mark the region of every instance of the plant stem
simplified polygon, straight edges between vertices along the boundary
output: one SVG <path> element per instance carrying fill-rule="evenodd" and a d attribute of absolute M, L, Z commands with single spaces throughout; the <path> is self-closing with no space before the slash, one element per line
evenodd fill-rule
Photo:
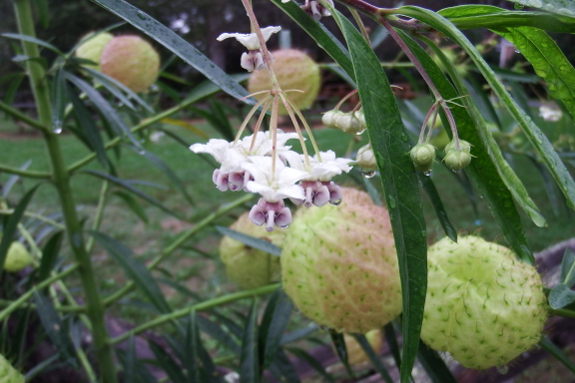
<path fill-rule="evenodd" d="M 164 249 L 161 254 L 152 261 L 147 267 L 150 271 L 158 265 L 168 256 L 189 239 L 209 225 L 216 219 L 233 209 L 251 200 L 255 196 L 252 194 L 247 194 L 230 203 L 221 207 L 215 212 L 211 214 L 195 225 L 194 227 L 183 233 Z M 105 299 L 103 303 L 107 306 L 115 302 L 131 290 L 135 285 L 133 281 L 129 281 L 124 287 Z"/>
<path fill-rule="evenodd" d="M 37 285 L 33 288 L 24 293 L 17 299 L 11 302 L 4 310 L 0 311 L 0 322 L 7 318 L 11 313 L 20 308 L 27 300 L 31 298 L 35 291 L 41 290 L 52 283 L 65 277 L 75 271 L 79 268 L 79 264 L 75 264 L 70 267 L 64 271 L 51 277 L 46 279 L 42 282 Z"/>
<path fill-rule="evenodd" d="M 12 117 L 25 123 L 31 127 L 37 129 L 41 131 L 44 131 L 48 128 L 43 125 L 37 120 L 30 117 L 18 110 L 8 105 L 1 101 L 0 102 L 0 110 L 4 111 L 4 112 Z"/>
<path fill-rule="evenodd" d="M 0 172 L 2 172 L 10 174 L 17 175 L 28 178 L 37 178 L 48 179 L 52 176 L 51 175 L 50 173 L 30 171 L 20 169 L 0 164 Z"/>
<path fill-rule="evenodd" d="M 575 311 L 570 310 L 566 309 L 549 309 L 548 312 L 550 316 L 558 316 L 570 318 L 575 318 Z"/>
<path fill-rule="evenodd" d="M 113 349 L 108 342 L 109 336 L 105 325 L 104 314 L 104 307 L 98 292 L 91 261 L 86 251 L 81 225 L 78 219 L 75 205 L 69 182 L 69 175 L 63 158 L 59 140 L 57 135 L 52 133 L 51 128 L 47 128 L 43 132 L 53 172 L 53 181 L 59 194 L 60 202 L 71 250 L 75 259 L 86 303 L 86 311 L 92 325 L 94 345 L 102 382 L 107 383 L 117 383 L 117 377 L 113 354 Z M 33 60 L 27 60 L 26 65 L 37 108 L 40 123 L 47 127 L 52 125 L 51 105 L 46 74 L 42 66 Z M 34 24 L 30 0 L 14 0 L 17 21 L 20 34 L 35 37 Z M 22 41 L 23 51 L 27 56 L 32 58 L 40 56 L 38 46 L 33 43 Z"/>
<path fill-rule="evenodd" d="M 71 306 L 68 305 L 64 306 L 56 307 L 56 311 L 64 313 L 70 313 L 74 312 L 74 313 L 83 311 L 86 308 L 82 306 Z M 9 307 L 16 304 L 15 301 L 0 299 L 0 307 Z M 36 305 L 32 303 L 19 303 L 17 309 L 22 309 L 26 308 L 37 309 Z M 4 315 L 3 310 L 0 314 Z M 61 277 L 61 275 L 59 274 L 56 276 Z M 33 289 L 32 292 L 33 294 Z"/>
<path fill-rule="evenodd" d="M 103 212 L 106 205 L 107 199 L 107 194 L 109 187 L 109 181 L 105 180 L 102 184 L 100 191 L 97 209 L 95 214 L 94 221 L 92 226 L 92 230 L 95 231 L 99 230 L 101 223 L 103 219 Z M 92 236 L 88 239 L 86 248 L 89 255 L 91 254 L 95 244 L 94 236 Z"/>
<path fill-rule="evenodd" d="M 253 297 L 270 293 L 276 290 L 281 285 L 278 283 L 250 290 L 238 292 L 212 299 L 160 316 L 137 327 L 117 337 L 110 340 L 110 344 L 117 344 L 137 334 L 157 326 L 171 321 L 178 318 L 188 315 L 193 311 L 201 311 L 205 310 L 238 300 L 246 298 Z"/>

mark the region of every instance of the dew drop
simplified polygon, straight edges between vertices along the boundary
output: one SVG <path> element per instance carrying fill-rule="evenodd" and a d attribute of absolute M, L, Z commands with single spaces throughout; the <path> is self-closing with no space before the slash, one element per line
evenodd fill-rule
<path fill-rule="evenodd" d="M 367 129 L 363 129 L 363 130 L 356 132 L 356 136 L 357 134 L 358 136 L 363 134 L 366 130 Z"/>
<path fill-rule="evenodd" d="M 517 54 L 521 53 L 521 51 L 517 49 L 515 49 L 515 53 L 519 53 Z"/>
<path fill-rule="evenodd" d="M 139 149 L 138 152 L 138 154 L 143 155 L 147 154 L 145 153 L 147 152 L 143 149 Z"/>
<path fill-rule="evenodd" d="M 430 170 L 432 169 L 428 170 L 422 173 L 424 174 L 424 175 L 429 177 L 430 176 L 432 175 L 432 170 Z"/>
<path fill-rule="evenodd" d="M 396 206 L 396 202 L 395 198 L 390 196 L 388 201 L 391 208 L 395 208 Z"/>
<path fill-rule="evenodd" d="M 522 10 L 524 7 L 524 5 L 519 4 L 515 4 L 514 7 L 516 10 Z"/>
<path fill-rule="evenodd" d="M 339 200 L 335 200 L 330 202 L 331 205 L 338 206 L 342 203 L 342 201 L 340 198 Z"/>
<path fill-rule="evenodd" d="M 53 132 L 54 134 L 58 134 L 62 133 L 62 129 L 63 131 L 62 127 L 58 127 L 54 129 L 53 128 Z"/>
<path fill-rule="evenodd" d="M 498 366 L 496 367 L 498 372 L 501 374 L 507 374 L 509 369 L 507 365 L 501 365 L 503 366 Z"/>
<path fill-rule="evenodd" d="M 461 171 L 462 170 L 458 170 L 452 169 L 452 172 L 455 173 L 460 173 Z"/>
<path fill-rule="evenodd" d="M 140 12 L 138 12 L 137 15 L 141 20 L 145 20 L 147 19 L 144 13 Z"/>
<path fill-rule="evenodd" d="M 367 171 L 362 171 L 362 175 L 366 178 L 369 179 L 374 177 L 376 172 L 374 170 L 371 170 Z"/>
<path fill-rule="evenodd" d="M 479 219 L 478 219 L 474 221 L 474 223 L 476 226 L 480 226 L 482 223 L 483 222 Z"/>
<path fill-rule="evenodd" d="M 289 228 L 290 224 L 285 224 L 287 225 L 283 225 L 279 226 L 281 229 L 285 229 Z"/>

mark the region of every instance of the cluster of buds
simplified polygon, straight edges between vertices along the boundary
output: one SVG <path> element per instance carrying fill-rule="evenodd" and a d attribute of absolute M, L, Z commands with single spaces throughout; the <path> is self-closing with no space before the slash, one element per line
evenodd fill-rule
<path fill-rule="evenodd" d="M 445 153 L 444 162 L 447 167 L 454 171 L 459 171 L 469 165 L 472 157 L 470 153 L 471 149 L 471 145 L 469 142 L 462 140 L 453 140 L 446 145 L 444 149 Z"/>
<path fill-rule="evenodd" d="M 338 129 L 346 133 L 360 135 L 366 130 L 366 125 L 363 111 L 360 109 L 354 112 L 344 112 L 336 109 L 326 112 L 322 117 L 322 121 L 325 126 Z"/>
<path fill-rule="evenodd" d="M 298 133 L 285 133 L 277 129 L 276 131 L 260 132 L 232 142 L 221 139 L 212 139 L 206 144 L 194 144 L 189 148 L 196 153 L 207 153 L 213 156 L 222 166 L 213 172 L 213 181 L 219 190 L 245 191 L 260 194 L 260 200 L 250 211 L 250 219 L 257 225 L 265 224 L 267 231 L 272 231 L 275 226 L 286 228 L 291 222 L 291 212 L 284 202 L 285 198 L 291 200 L 294 204 L 309 207 L 313 205 L 322 206 L 329 203 L 338 205 L 341 201 L 341 190 L 332 180 L 334 176 L 351 170 L 351 159 L 337 158 L 333 151 L 319 152 L 314 156 L 298 153 L 285 144 L 289 139 L 300 139 Z"/>

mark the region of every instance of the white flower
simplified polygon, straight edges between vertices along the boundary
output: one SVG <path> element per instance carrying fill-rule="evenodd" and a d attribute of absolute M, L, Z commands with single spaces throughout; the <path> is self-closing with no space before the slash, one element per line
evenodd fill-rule
<path fill-rule="evenodd" d="M 267 202 L 277 202 L 286 198 L 291 198 L 299 200 L 304 199 L 303 189 L 296 183 L 306 176 L 306 172 L 300 170 L 287 167 L 279 160 L 275 162 L 275 172 L 272 173 L 272 157 L 251 156 L 250 158 L 251 162 L 242 163 L 242 168 L 246 171 L 250 173 L 253 178 L 252 181 L 247 182 L 246 188 L 251 192 L 260 194 Z"/>
<path fill-rule="evenodd" d="M 539 109 L 539 116 L 544 117 L 542 118 L 546 121 L 551 121 L 555 122 L 560 120 L 562 116 L 562 112 L 560 109 L 547 105 L 541 105 Z"/>
<path fill-rule="evenodd" d="M 205 144 L 201 144 L 197 143 L 190 146 L 189 149 L 195 153 L 206 153 L 212 155 L 217 162 L 222 163 L 224 162 L 227 153 L 231 145 L 228 141 L 221 139 L 211 139 Z"/>
<path fill-rule="evenodd" d="M 229 38 L 234 38 L 247 48 L 250 52 L 251 51 L 259 50 L 261 47 L 256 33 L 243 34 L 241 33 L 223 33 L 217 37 L 217 41 L 222 41 Z M 271 35 L 280 31 L 282 27 L 276 26 L 271 26 L 261 29 L 265 41 L 268 41 Z"/>
<path fill-rule="evenodd" d="M 307 163 L 304 155 L 292 156 L 288 156 L 287 159 L 291 167 L 308 173 L 303 180 L 310 181 L 317 181 L 326 182 L 331 180 L 335 175 L 339 175 L 343 172 L 348 172 L 353 168 L 349 164 L 354 161 L 352 159 L 342 158 L 337 158 L 335 152 L 330 150 L 326 152 L 320 152 L 321 161 L 318 160 L 318 156 L 309 157 L 309 166 Z"/>

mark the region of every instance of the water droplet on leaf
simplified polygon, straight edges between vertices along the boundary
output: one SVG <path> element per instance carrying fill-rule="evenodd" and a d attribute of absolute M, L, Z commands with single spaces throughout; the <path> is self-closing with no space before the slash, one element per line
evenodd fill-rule
<path fill-rule="evenodd" d="M 144 13 L 140 12 L 138 12 L 137 15 L 141 20 L 145 20 L 147 19 Z"/>
<path fill-rule="evenodd" d="M 58 134 L 62 133 L 62 129 L 63 131 L 62 127 L 56 127 L 58 128 L 54 128 L 53 131 L 54 134 Z"/>
<path fill-rule="evenodd" d="M 504 366 L 498 366 L 496 367 L 498 372 L 501 374 L 507 374 L 509 369 L 507 365 L 502 365 Z"/>
<path fill-rule="evenodd" d="M 369 170 L 371 171 L 362 171 L 362 175 L 366 178 L 369 179 L 374 177 L 375 175 L 375 171 L 373 170 Z"/>

